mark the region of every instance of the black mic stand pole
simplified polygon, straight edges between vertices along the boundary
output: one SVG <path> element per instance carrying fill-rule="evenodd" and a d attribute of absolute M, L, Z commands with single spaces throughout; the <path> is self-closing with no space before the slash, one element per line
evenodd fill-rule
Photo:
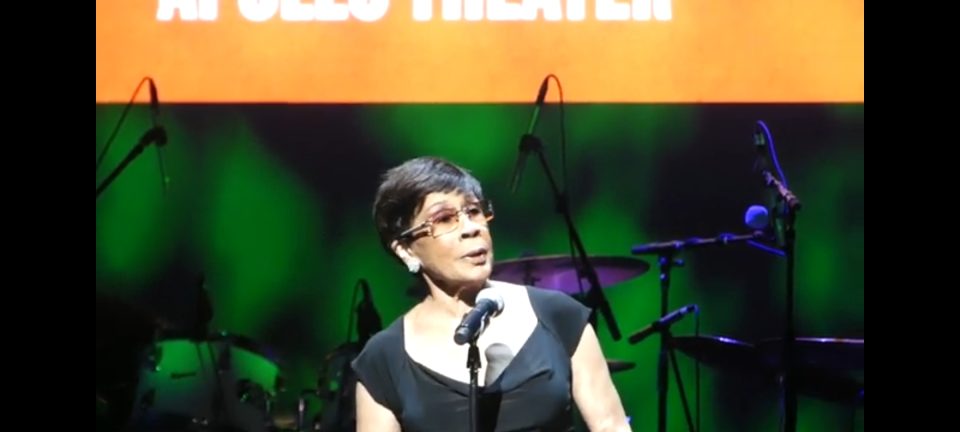
<path fill-rule="evenodd" d="M 785 421 L 787 425 L 786 432 L 796 432 L 797 406 L 795 348 L 796 331 L 795 326 L 795 305 L 794 301 L 795 293 L 794 279 L 795 259 L 794 248 L 795 240 L 794 217 L 792 212 L 788 210 L 784 223 L 784 250 L 786 261 L 786 320 L 784 342 L 782 355 L 785 360 L 784 393 L 786 400 Z"/>
<path fill-rule="evenodd" d="M 676 357 L 672 333 L 670 329 L 673 323 L 666 323 L 663 327 L 655 330 L 661 334 L 661 369 L 658 370 L 659 375 L 660 403 L 659 430 L 666 430 L 665 407 L 666 383 L 667 383 L 665 363 L 663 355 L 664 352 L 668 353 L 670 362 L 672 366 L 677 384 L 683 407 L 686 421 L 690 432 L 696 432 L 693 421 L 682 378 Z M 629 343 L 634 344 L 638 343 L 646 337 L 646 328 L 632 335 L 628 339 Z M 670 253 L 666 252 L 660 257 L 662 258 Z M 668 315 L 664 313 L 660 317 Z"/>
<path fill-rule="evenodd" d="M 669 328 L 677 321 L 663 320 L 669 314 L 661 313 L 661 318 L 655 323 L 631 335 L 627 340 L 631 345 L 639 343 L 654 331 L 660 333 L 660 368 L 657 372 L 658 388 L 660 392 L 660 414 L 658 418 L 658 424 L 659 430 L 666 430 L 667 424 L 666 416 L 667 408 L 666 402 L 667 392 L 667 370 L 664 352 L 670 356 L 670 362 L 673 366 L 673 372 L 677 382 L 677 388 L 680 392 L 680 400 L 683 404 L 683 413 L 687 421 L 687 428 L 692 432 L 697 432 L 693 424 L 693 418 L 690 414 L 690 404 L 687 400 L 687 392 L 683 385 L 683 378 L 680 373 L 680 366 L 677 362 L 677 355 L 674 348 L 673 335 Z M 666 259 L 672 259 L 672 253 L 668 251 L 663 251 L 660 256 L 661 260 Z M 667 268 L 667 272 L 661 271 L 661 276 L 669 273 L 669 264 L 664 265 L 662 260 L 660 269 Z M 683 308 L 688 310 L 689 306 Z M 669 315 L 678 313 L 674 312 Z"/>
<path fill-rule="evenodd" d="M 477 417 L 479 408 L 477 404 L 478 382 L 478 370 L 481 365 L 478 348 L 476 344 L 476 336 L 470 339 L 468 351 L 467 366 L 470 370 L 469 401 L 469 432 L 476 432 L 478 429 Z"/>
<path fill-rule="evenodd" d="M 667 359 L 669 346 L 668 332 L 661 332 L 661 341 L 658 362 L 658 431 L 663 432 L 667 431 L 667 397 L 669 380 Z M 675 265 L 681 267 L 685 264 L 683 260 L 674 260 L 677 249 L 671 248 L 660 251 L 658 260 L 661 298 L 661 317 L 669 314 L 669 290 L 671 281 L 670 272 Z"/>
<path fill-rule="evenodd" d="M 781 238 L 779 234 L 777 240 L 785 256 L 786 262 L 786 305 L 784 331 L 781 362 L 781 382 L 784 401 L 784 432 L 796 432 L 798 404 L 796 386 L 796 366 L 795 341 L 796 337 L 795 316 L 795 252 L 794 254 L 796 234 L 795 228 L 796 214 L 801 208 L 801 204 L 798 198 L 768 170 L 764 170 L 763 175 L 766 186 L 776 191 L 777 203 L 775 214 L 775 224 L 778 231 L 783 233 Z"/>
<path fill-rule="evenodd" d="M 521 137 L 520 153 L 536 152 L 541 165 L 545 172 L 555 199 L 555 210 L 563 216 L 572 242 L 581 261 L 578 266 L 579 277 L 586 277 L 590 285 L 586 298 L 586 305 L 592 309 L 590 320 L 592 325 L 596 326 L 596 314 L 597 308 L 603 314 L 613 339 L 618 342 L 621 338 L 619 327 L 614 318 L 608 302 L 603 292 L 597 275 L 589 259 L 579 235 L 574 226 L 570 212 L 566 194 L 560 192 L 544 155 L 542 142 L 535 135 L 527 133 Z"/>
<path fill-rule="evenodd" d="M 95 197 L 99 198 L 102 193 L 121 173 L 127 166 L 141 154 L 148 145 L 155 141 L 160 145 L 166 144 L 166 133 L 161 127 L 154 127 L 147 131 L 141 138 L 134 148 L 128 154 L 124 159 L 97 188 Z"/>
<path fill-rule="evenodd" d="M 661 332 L 661 353 L 665 346 L 670 357 L 678 387 L 678 389 L 681 399 L 688 428 L 690 432 L 696 432 L 693 422 L 687 397 L 680 372 L 673 343 L 673 336 L 669 326 Z M 665 430 L 666 421 L 664 420 L 665 408 L 665 390 L 661 395 L 661 402 L 662 406 L 661 419 L 662 430 Z M 667 379 L 663 377 L 664 389 L 666 388 Z"/>

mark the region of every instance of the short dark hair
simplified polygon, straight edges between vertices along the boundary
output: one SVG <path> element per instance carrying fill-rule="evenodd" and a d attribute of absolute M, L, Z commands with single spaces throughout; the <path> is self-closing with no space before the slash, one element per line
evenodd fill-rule
<path fill-rule="evenodd" d="M 376 194 L 373 209 L 373 216 L 382 246 L 393 255 L 390 245 L 400 233 L 409 228 L 414 217 L 421 209 L 425 197 L 431 193 L 437 192 L 442 193 L 457 192 L 472 196 L 479 200 L 484 200 L 482 188 L 478 180 L 467 170 L 442 158 L 430 156 L 425 156 L 409 160 L 385 172 Z"/>

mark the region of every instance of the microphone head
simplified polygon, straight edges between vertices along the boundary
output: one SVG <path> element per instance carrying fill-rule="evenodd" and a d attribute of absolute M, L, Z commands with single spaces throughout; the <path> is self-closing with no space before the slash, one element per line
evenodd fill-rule
<path fill-rule="evenodd" d="M 158 147 L 166 145 L 168 141 L 168 137 L 165 128 L 161 126 L 156 126 L 153 131 L 154 138 Z"/>
<path fill-rule="evenodd" d="M 153 78 L 147 78 L 147 83 L 150 89 L 150 108 L 154 110 L 159 109 L 160 102 L 160 98 L 157 97 L 157 85 L 153 83 Z"/>
<path fill-rule="evenodd" d="M 758 120 L 755 125 L 754 133 L 753 137 L 754 141 L 754 145 L 759 149 L 766 147 L 768 143 L 769 130 L 766 125 L 762 120 Z"/>
<path fill-rule="evenodd" d="M 752 205 L 747 210 L 744 217 L 745 224 L 749 227 L 757 230 L 761 230 L 767 227 L 769 222 L 769 212 L 766 207 L 758 205 Z"/>
<path fill-rule="evenodd" d="M 544 78 L 542 82 L 540 87 L 539 87 L 536 101 L 536 105 L 543 105 L 549 86 L 549 81 L 550 75 Z"/>
<path fill-rule="evenodd" d="M 471 311 L 465 314 L 460 324 L 454 332 L 454 342 L 459 345 L 462 345 L 477 338 L 483 332 L 489 318 L 497 315 L 504 309 L 504 301 L 500 290 L 491 287 L 483 289 L 477 294 L 475 304 Z"/>
<path fill-rule="evenodd" d="M 476 299 L 476 303 L 479 304 L 483 300 L 492 301 L 495 305 L 496 308 L 493 314 L 496 315 L 503 311 L 505 305 L 504 300 L 502 294 L 498 288 L 491 287 L 483 289 L 479 292 Z"/>
<path fill-rule="evenodd" d="M 148 78 L 149 93 L 150 101 L 150 107 L 153 115 L 155 116 L 159 114 L 159 102 L 157 89 L 154 82 L 152 78 Z"/>

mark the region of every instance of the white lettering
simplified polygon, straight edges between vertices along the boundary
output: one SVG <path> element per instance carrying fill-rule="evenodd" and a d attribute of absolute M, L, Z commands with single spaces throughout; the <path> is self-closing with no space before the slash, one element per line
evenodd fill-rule
<path fill-rule="evenodd" d="M 238 0 L 238 6 L 241 13 L 247 20 L 257 22 L 264 22 L 276 15 L 280 5 L 278 0 Z"/>
<path fill-rule="evenodd" d="M 203 21 L 215 21 L 218 16 L 218 10 L 219 0 L 199 0 L 199 19 Z"/>
<path fill-rule="evenodd" d="M 464 16 L 467 21 L 478 21 L 483 20 L 484 16 L 484 0 L 464 0 L 465 5 L 464 12 Z M 490 0 L 486 0 L 489 2 Z"/>
<path fill-rule="evenodd" d="M 653 14 L 656 20 L 661 21 L 668 21 L 672 20 L 672 0 L 653 0 Z"/>
<path fill-rule="evenodd" d="M 317 21 L 345 21 L 349 19 L 350 13 L 350 6 L 345 3 L 336 3 L 336 0 L 316 0 L 315 7 L 315 16 Z"/>
<path fill-rule="evenodd" d="M 596 19 L 600 21 L 622 21 L 630 19 L 631 14 L 630 5 L 622 3 L 617 3 L 616 0 L 596 0 Z"/>
<path fill-rule="evenodd" d="M 651 17 L 651 11 L 653 17 L 659 21 L 670 21 L 672 18 L 672 0 L 644 0 L 633 0 L 633 19 L 637 21 L 649 21 Z"/>
<path fill-rule="evenodd" d="M 572 21 L 583 21 L 585 18 L 585 0 L 567 0 L 567 20 Z"/>
<path fill-rule="evenodd" d="M 280 16 L 283 21 L 312 21 L 314 18 L 314 6 L 301 3 L 301 0 L 281 0 L 280 7 Z"/>
<path fill-rule="evenodd" d="M 413 16 L 414 20 L 419 21 L 428 21 L 432 19 L 433 1 L 431 0 L 413 0 Z"/>
<path fill-rule="evenodd" d="M 442 16 L 444 20 L 449 21 L 457 21 L 461 20 L 462 14 L 462 0 L 442 0 Z"/>
<path fill-rule="evenodd" d="M 587 0 L 412 0 L 412 17 L 414 21 L 424 22 L 435 19 L 435 3 L 441 10 L 441 18 L 445 21 L 534 21 L 541 20 L 551 22 L 564 21 L 577 22 L 586 20 Z M 352 18 L 364 22 L 374 22 L 384 19 L 389 9 L 391 0 L 237 0 L 241 15 L 249 21 L 261 22 L 273 19 L 279 14 L 280 20 L 299 22 L 312 21 L 346 21 Z M 672 20 L 672 0 L 593 0 L 595 19 L 599 21 L 668 21 Z M 218 16 L 219 0 L 158 0 L 156 15 L 157 21 L 172 21 L 176 15 L 183 21 L 215 21 Z"/>
<path fill-rule="evenodd" d="M 350 13 L 358 20 L 366 22 L 371 22 L 380 20 L 387 12 L 389 5 L 389 0 L 349 0 Z"/>
<path fill-rule="evenodd" d="M 633 0 L 632 9 L 632 16 L 635 21 L 650 21 L 652 11 L 651 0 Z"/>
<path fill-rule="evenodd" d="M 523 19 L 532 21 L 538 19 L 540 10 L 543 10 L 543 16 L 546 21 L 559 21 L 563 19 L 561 0 L 526 0 L 522 5 L 524 9 Z"/>
<path fill-rule="evenodd" d="M 522 4 L 514 3 L 510 3 L 506 0 L 487 0 L 487 19 L 493 21 L 519 21 L 523 19 L 524 8 Z"/>
<path fill-rule="evenodd" d="M 156 18 L 159 21 L 172 21 L 175 13 L 179 12 L 179 18 L 183 21 L 216 21 L 218 14 L 218 0 L 159 0 Z"/>

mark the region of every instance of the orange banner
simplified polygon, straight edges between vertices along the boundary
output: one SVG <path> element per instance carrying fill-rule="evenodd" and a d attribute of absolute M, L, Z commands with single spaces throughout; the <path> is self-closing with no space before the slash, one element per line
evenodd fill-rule
<path fill-rule="evenodd" d="M 551 73 L 559 76 L 567 102 L 679 102 L 862 102 L 864 98 L 864 0 L 778 0 L 772 1 L 696 0 L 97 0 L 96 94 L 98 103 L 127 102 L 143 76 L 154 77 L 163 102 L 206 103 L 286 102 L 291 103 L 490 103 L 531 102 L 543 77 Z M 548 101 L 557 100 L 553 86 Z"/>

